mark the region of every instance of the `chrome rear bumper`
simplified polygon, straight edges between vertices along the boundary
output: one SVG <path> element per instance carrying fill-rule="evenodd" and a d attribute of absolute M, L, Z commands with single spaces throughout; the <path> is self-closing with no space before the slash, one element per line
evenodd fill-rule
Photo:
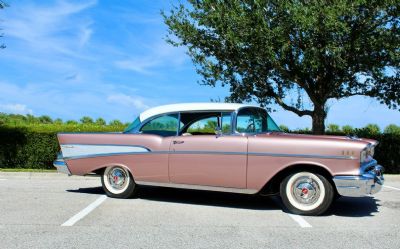
<path fill-rule="evenodd" d="M 357 176 L 351 176 L 347 175 L 343 176 L 336 176 L 332 178 L 336 186 L 338 193 L 343 196 L 357 197 L 374 194 L 380 191 L 384 183 L 383 171 L 383 167 L 377 164 L 375 160 L 374 160 L 360 168 L 369 170 Z"/>
<path fill-rule="evenodd" d="M 61 173 L 68 174 L 70 176 L 71 174 L 66 163 L 65 162 L 61 153 L 59 153 L 56 160 L 53 162 L 53 166 L 56 167 L 58 172 Z"/>

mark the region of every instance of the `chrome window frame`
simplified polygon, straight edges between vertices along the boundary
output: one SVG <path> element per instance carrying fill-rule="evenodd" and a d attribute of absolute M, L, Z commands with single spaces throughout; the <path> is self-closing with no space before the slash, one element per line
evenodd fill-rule
<path fill-rule="evenodd" d="M 242 107 L 236 110 L 234 116 L 234 134 L 239 135 L 245 136 L 248 135 L 254 135 L 267 133 L 267 134 L 271 132 L 272 131 L 268 131 L 268 126 L 266 132 L 241 132 L 237 131 L 237 120 L 238 114 L 241 110 L 251 108 L 264 110 L 263 111 L 267 114 L 267 118 L 269 114 L 268 113 L 264 108 L 260 107 L 255 107 L 257 106 L 252 107 L 244 106 L 246 107 Z"/>
<path fill-rule="evenodd" d="M 247 136 L 249 135 L 266 134 L 271 133 L 271 131 L 263 132 L 246 133 L 237 131 L 237 119 L 238 113 L 242 110 L 247 108 L 251 108 L 260 109 L 267 113 L 267 117 L 269 114 L 264 108 L 255 106 L 243 106 L 245 107 L 241 107 L 236 110 L 211 110 L 189 111 L 183 111 L 169 112 L 156 115 L 145 120 L 141 122 L 141 124 L 134 132 L 133 130 L 131 134 L 143 134 L 141 133 L 140 132 L 141 128 L 149 122 L 159 117 L 167 115 L 176 114 L 178 115 L 178 128 L 176 132 L 175 136 L 179 136 L 180 125 L 181 121 L 181 113 L 196 113 L 213 112 L 217 112 L 221 113 L 221 117 L 222 117 L 222 113 L 231 113 L 231 132 L 229 133 L 222 134 L 222 136 L 233 135 Z M 156 135 L 158 134 L 153 134 Z"/>
<path fill-rule="evenodd" d="M 219 113 L 218 122 L 221 122 L 222 120 L 222 114 L 224 113 L 226 113 L 230 114 L 230 132 L 228 133 L 224 133 L 221 135 L 220 136 L 228 135 L 232 135 L 234 130 L 233 127 L 233 115 L 235 111 L 236 110 L 203 110 L 199 111 L 185 111 L 179 112 L 179 118 L 181 115 L 181 113 Z M 178 133 L 177 136 L 181 136 L 179 133 L 180 129 L 178 129 Z M 191 123 L 189 124 L 193 124 L 195 122 L 199 121 L 200 119 Z M 179 122 L 180 125 L 181 122 Z M 180 119 L 178 120 L 180 121 Z"/>

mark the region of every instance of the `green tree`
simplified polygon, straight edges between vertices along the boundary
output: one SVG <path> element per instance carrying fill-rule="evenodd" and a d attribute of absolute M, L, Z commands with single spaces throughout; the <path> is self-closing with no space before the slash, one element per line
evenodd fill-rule
<path fill-rule="evenodd" d="M 336 124 L 329 124 L 327 127 L 327 131 L 330 132 L 340 132 L 340 126 Z"/>
<path fill-rule="evenodd" d="M 279 128 L 284 132 L 289 132 L 290 131 L 288 127 L 285 125 L 279 125 Z"/>
<path fill-rule="evenodd" d="M 2 9 L 9 6 L 8 5 L 8 4 L 3 1 L 0 0 L 0 9 Z M 0 49 L 2 49 L 6 47 L 4 44 L 0 44 Z M 4 34 L 0 33 L 0 37 L 3 37 L 3 35 Z M 1 28 L 0 30 L 1 32 Z"/>
<path fill-rule="evenodd" d="M 98 118 L 97 120 L 96 118 L 95 124 L 103 126 L 106 125 L 106 121 L 102 118 Z"/>
<path fill-rule="evenodd" d="M 369 134 L 379 134 L 381 132 L 380 127 L 376 124 L 369 124 L 363 129 L 366 129 L 367 130 Z"/>
<path fill-rule="evenodd" d="M 112 126 L 121 126 L 124 124 L 119 120 L 113 120 L 109 122 L 109 125 Z"/>
<path fill-rule="evenodd" d="M 63 123 L 62 119 L 58 118 L 54 120 L 54 124 L 59 124 L 57 125 L 63 124 Z"/>
<path fill-rule="evenodd" d="M 286 110 L 291 111 L 300 116 L 311 116 L 313 133 L 320 134 L 324 132 L 328 100 L 345 98 L 356 95 L 363 95 L 375 98 L 391 108 L 397 108 L 400 103 L 400 18 L 400 0 L 339 0 L 335 1 L 319 0 L 302 1 L 282 0 L 188 0 L 188 4 L 181 4 L 174 6 L 169 13 L 162 13 L 169 32 L 168 42 L 176 46 L 186 46 L 198 72 L 202 77 L 202 84 L 213 86 L 220 83 L 230 87 L 230 95 L 226 101 L 256 101 L 265 106 L 276 103 Z"/>
<path fill-rule="evenodd" d="M 348 135 L 353 133 L 354 132 L 354 128 L 352 126 L 348 125 L 344 125 L 343 127 L 342 125 L 342 131 Z"/>
<path fill-rule="evenodd" d="M 34 116 L 30 114 L 28 114 L 26 115 L 27 123 L 30 124 L 34 124 L 39 122 L 38 118 L 37 118 Z"/>
<path fill-rule="evenodd" d="M 93 119 L 91 117 L 85 116 L 81 118 L 80 121 L 82 124 L 93 124 Z"/>
<path fill-rule="evenodd" d="M 395 134 L 400 135 L 400 126 L 398 126 L 394 124 L 389 124 L 389 125 L 385 127 L 384 132 L 384 133 L 391 134 Z"/>
<path fill-rule="evenodd" d="M 53 120 L 47 115 L 43 115 L 39 117 L 38 118 L 39 122 L 43 124 L 49 124 L 53 123 Z"/>
<path fill-rule="evenodd" d="M 69 125 L 76 125 L 79 123 L 77 121 L 73 120 L 70 120 L 66 121 L 66 124 Z"/>

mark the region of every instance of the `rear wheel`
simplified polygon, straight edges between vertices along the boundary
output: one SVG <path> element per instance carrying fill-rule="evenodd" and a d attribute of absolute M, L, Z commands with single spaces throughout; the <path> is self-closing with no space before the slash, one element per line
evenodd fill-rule
<path fill-rule="evenodd" d="M 280 194 L 283 202 L 287 209 L 292 213 L 304 215 L 318 215 L 324 213 L 330 206 L 333 200 L 335 194 L 331 183 L 322 175 L 316 173 L 304 171 L 305 172 L 297 172 L 289 175 L 281 182 L 280 189 Z"/>
<path fill-rule="evenodd" d="M 132 197 L 135 193 L 137 188 L 132 176 L 129 171 L 125 168 L 120 166 L 110 166 L 105 169 L 101 178 L 103 188 L 107 195 L 107 196 L 115 198 L 128 198 Z"/>

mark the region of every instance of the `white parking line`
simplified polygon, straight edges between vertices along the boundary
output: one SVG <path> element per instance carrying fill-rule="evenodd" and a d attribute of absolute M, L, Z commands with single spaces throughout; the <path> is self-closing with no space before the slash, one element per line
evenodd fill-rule
<path fill-rule="evenodd" d="M 92 203 L 88 206 L 72 217 L 60 226 L 72 226 L 81 219 L 85 217 L 87 215 L 97 207 L 103 203 L 107 198 L 107 196 L 103 195 L 98 198 Z"/>
<path fill-rule="evenodd" d="M 0 181 L 4 181 L 8 179 L 6 179 L 0 179 Z"/>
<path fill-rule="evenodd" d="M 400 188 L 393 187 L 391 186 L 383 185 L 383 187 L 396 190 L 400 191 Z"/>
<path fill-rule="evenodd" d="M 301 216 L 293 214 L 288 214 L 290 217 L 300 225 L 300 227 L 305 228 L 311 228 L 312 226 Z"/>

